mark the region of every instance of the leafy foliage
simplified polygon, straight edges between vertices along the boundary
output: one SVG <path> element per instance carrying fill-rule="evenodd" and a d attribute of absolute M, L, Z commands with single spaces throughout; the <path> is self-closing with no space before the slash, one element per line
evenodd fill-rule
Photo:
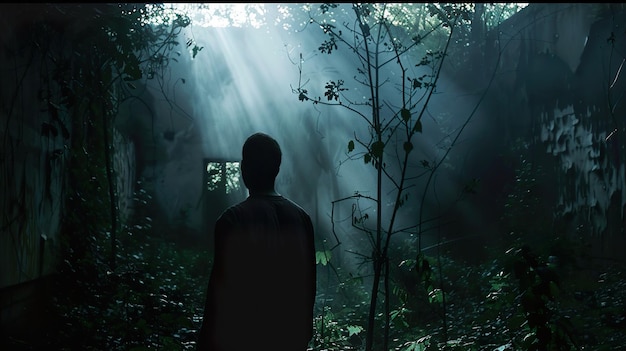
<path fill-rule="evenodd" d="M 159 261 L 174 253 L 166 245 L 156 244 L 151 252 L 149 237 L 140 245 L 118 236 L 121 225 L 117 207 L 115 171 L 113 167 L 112 125 L 122 101 L 139 96 L 134 81 L 159 77 L 170 62 L 172 50 L 178 45 L 177 36 L 190 22 L 185 16 L 167 12 L 163 6 L 149 6 L 138 4 L 29 4 L 9 8 L 16 13 L 28 12 L 28 21 L 15 31 L 21 50 L 29 53 L 41 67 L 27 65 L 23 70 L 41 72 L 40 103 L 50 117 L 50 123 L 42 123 L 42 137 L 64 136 L 68 158 L 68 183 L 62 227 L 60 257 L 47 311 L 47 336 L 30 341 L 38 346 L 60 349 L 137 349 L 174 344 L 171 334 L 176 338 L 185 338 L 194 328 L 181 300 L 192 300 L 180 292 L 190 281 L 175 281 L 168 275 L 181 271 L 183 266 L 168 266 Z M 147 18 L 163 20 L 160 24 L 148 25 Z M 192 40 L 187 40 L 187 47 L 199 51 Z M 54 157 L 66 156 L 65 150 L 59 150 Z M 24 346 L 21 339 L 11 347 Z M 125 234 L 131 235 L 129 228 L 123 228 Z M 152 262 L 142 261 L 148 254 Z M 175 333 L 169 333 L 168 328 L 175 328 Z"/>
<path fill-rule="evenodd" d="M 143 225 L 135 225 L 127 231 L 119 244 L 120 249 L 117 253 L 118 268 L 113 272 L 101 258 L 108 255 L 107 244 L 110 238 L 106 235 L 100 235 L 101 240 L 89 240 L 83 249 L 96 253 L 91 259 L 72 263 L 73 256 L 69 255 L 60 272 L 60 279 L 56 283 L 56 293 L 52 301 L 51 312 L 59 317 L 46 341 L 50 345 L 57 345 L 59 350 L 68 345 L 79 345 L 86 350 L 140 350 L 155 349 L 182 350 L 195 348 L 195 336 L 203 309 L 203 286 L 198 286 L 201 281 L 208 281 L 208 252 L 180 248 L 171 243 L 150 236 L 151 225 L 147 222 Z M 75 271 L 89 270 L 81 274 Z M 73 250 L 82 249 L 75 246 Z"/>
<path fill-rule="evenodd" d="M 330 54 L 345 46 L 354 59 L 355 82 L 365 87 L 368 96 L 351 96 L 342 78 L 327 81 L 324 87 L 324 98 L 311 96 L 309 91 L 300 84 L 294 91 L 300 101 L 347 109 L 361 120 L 369 129 L 364 135 L 355 135 L 355 139 L 348 141 L 349 159 L 361 158 L 365 164 L 371 164 L 376 174 L 376 196 L 365 197 L 358 194 L 345 200 L 354 200 L 353 212 L 361 212 L 354 209 L 360 199 L 370 200 L 375 206 L 375 227 L 367 225 L 367 212 L 354 217 L 353 227 L 366 235 L 372 251 L 361 256 L 371 264 L 371 270 L 365 274 L 373 274 L 365 341 L 365 350 L 379 349 L 387 350 L 393 322 L 399 321 L 403 308 L 392 307 L 389 296 L 380 298 L 384 291 L 389 294 L 390 281 L 395 273 L 395 267 L 389 264 L 392 255 L 390 247 L 391 237 L 395 230 L 396 218 L 409 196 L 409 189 L 418 184 L 409 180 L 415 176 L 407 173 L 411 163 L 409 155 L 414 150 L 414 141 L 423 131 L 422 118 L 435 91 L 442 66 L 452 39 L 453 29 L 469 19 L 468 5 L 458 4 L 431 5 L 429 16 L 435 23 L 432 28 L 418 30 L 419 35 L 407 32 L 402 22 L 397 21 L 395 6 L 387 4 L 353 4 L 349 7 L 353 14 L 339 26 L 331 13 L 340 6 L 325 4 L 320 7 L 317 15 L 311 15 L 310 22 L 316 24 L 327 38 L 318 48 L 321 53 Z M 424 38 L 435 32 L 446 34 L 444 44 L 429 50 L 419 46 Z M 430 302 L 445 304 L 444 290 L 430 287 L 427 295 Z M 375 346 L 375 323 L 384 322 L 383 335 Z M 422 191 L 426 193 L 434 173 L 445 157 L 436 166 L 429 169 L 430 177 Z M 388 217 L 383 215 L 383 203 L 393 203 L 392 212 Z M 388 83 L 398 87 L 392 93 L 381 88 Z M 355 156 L 357 143 L 363 151 Z M 423 220 L 421 215 L 414 217 L 419 224 Z M 380 299 L 384 304 L 382 312 L 378 304 Z M 421 241 L 418 241 L 417 252 L 421 251 Z M 303 61 L 301 56 L 299 67 L 301 73 Z M 392 70 L 395 74 L 386 75 L 387 70 Z M 422 71 L 406 68 L 411 66 L 416 67 Z M 422 259 L 418 256 L 417 263 L 422 265 Z M 421 238 L 422 233 L 418 230 L 415 234 Z M 430 271 L 417 268 L 420 273 Z M 388 183 L 391 189 L 385 188 Z"/>
<path fill-rule="evenodd" d="M 388 255 L 367 257 L 391 268 L 384 299 L 390 302 L 390 310 L 375 309 L 375 322 L 382 323 L 388 318 L 390 349 L 404 351 L 459 350 L 615 350 L 626 344 L 626 282 L 623 262 L 593 258 L 581 232 L 565 232 L 552 225 L 551 211 L 538 195 L 543 170 L 529 161 L 528 151 L 521 147 L 510 150 L 515 157 L 516 180 L 506 197 L 502 221 L 506 228 L 481 263 L 464 262 L 443 251 L 438 256 L 416 249 L 413 241 L 390 244 Z M 112 82 L 110 72 L 86 70 L 80 80 L 69 71 L 68 61 L 60 60 L 58 69 L 61 98 L 47 105 L 52 117 L 78 105 L 71 136 L 75 139 L 70 177 L 71 194 L 68 198 L 59 271 L 45 314 L 52 317 L 45 334 L 29 340 L 12 340 L 11 349 L 145 350 L 149 349 L 180 350 L 195 349 L 194 335 L 200 324 L 210 260 L 209 253 L 203 250 L 182 248 L 152 235 L 151 218 L 137 207 L 137 217 L 122 226 L 118 236 L 113 238 L 108 210 L 114 201 L 107 193 L 107 163 L 104 151 L 105 120 L 85 116 L 104 112 L 96 106 L 90 109 L 83 105 L 89 93 L 79 94 L 78 82 L 101 83 L 102 74 Z M 316 252 L 317 267 L 336 274 L 338 283 L 320 291 L 314 323 L 315 333 L 311 346 L 315 350 L 358 350 L 364 347 L 371 304 L 370 276 L 354 276 L 335 266 L 332 250 Z M 124 35 L 125 22 L 109 19 L 105 39 L 117 44 L 104 48 L 127 88 L 141 74 L 156 75 L 168 57 L 157 55 L 142 64 L 130 52 L 142 48 L 138 44 L 158 35 L 147 32 Z M 364 147 L 363 160 L 378 170 L 383 168 L 378 160 L 393 146 L 387 139 L 347 141 L 348 154 Z M 400 107 L 394 119 L 398 123 L 413 123 L 408 130 L 413 133 L 423 133 L 416 106 Z M 312 97 L 311 101 L 340 103 L 346 90 L 339 80 L 326 84 L 326 100 Z M 69 130 L 56 120 L 41 126 L 45 136 L 69 134 Z M 435 86 L 427 75 L 406 80 L 416 90 Z M 366 213 L 353 216 L 354 228 L 364 228 L 371 216 Z M 445 6 L 431 12 L 449 22 L 454 11 Z M 445 56 L 432 53 L 417 63 L 426 65 Z M 371 37 L 373 24 L 366 21 L 360 27 L 364 37 Z M 399 145 L 406 154 L 414 150 L 410 139 Z M 146 203 L 140 183 L 137 188 L 137 204 Z M 298 98 L 306 102 L 310 92 L 300 88 Z M 322 12 L 336 10 L 337 4 L 322 4 Z M 371 16 L 371 8 L 359 8 L 359 16 Z M 423 168 L 431 169 L 437 165 L 422 159 Z M 468 186 L 467 192 L 476 192 L 475 182 Z M 339 50 L 336 40 L 329 50 Z M 405 197 L 400 197 L 395 206 L 400 207 Z M 426 38 L 415 35 L 416 43 Z M 112 254 L 117 265 L 110 264 Z M 400 48 L 394 41 L 389 47 Z M 82 129 L 84 120 L 90 128 Z"/>

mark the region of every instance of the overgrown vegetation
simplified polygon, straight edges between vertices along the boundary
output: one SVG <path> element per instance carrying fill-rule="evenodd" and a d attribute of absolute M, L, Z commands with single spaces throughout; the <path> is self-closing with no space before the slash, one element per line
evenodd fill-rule
<path fill-rule="evenodd" d="M 437 89 L 444 61 L 454 52 L 455 64 L 464 65 L 468 61 L 463 48 L 477 43 L 486 30 L 489 19 L 482 4 L 427 4 L 419 16 L 410 16 L 391 4 L 338 4 L 326 3 L 312 9 L 309 22 L 327 36 L 317 49 L 322 54 L 335 55 L 341 51 L 353 57 L 354 71 L 326 82 L 324 87 L 310 87 L 303 75 L 307 61 L 301 53 L 297 62 L 300 78 L 294 92 L 300 101 L 349 111 L 368 132 L 354 132 L 354 139 L 347 140 L 347 159 L 372 164 L 375 175 L 374 196 L 357 193 L 352 196 L 335 200 L 333 206 L 342 201 L 352 201 L 352 236 L 365 236 L 369 246 L 353 253 L 370 266 L 362 269 L 360 275 L 345 275 L 334 266 L 339 295 L 355 281 L 366 286 L 358 286 L 356 298 L 339 299 L 352 304 L 343 334 L 337 332 L 336 310 L 347 306 L 333 306 L 333 298 L 325 299 L 316 326 L 322 335 L 313 345 L 315 349 L 414 350 L 437 349 L 478 349 L 485 342 L 459 324 L 457 310 L 465 302 L 457 299 L 462 283 L 449 277 L 456 275 L 462 262 L 451 261 L 453 256 L 438 249 L 434 255 L 428 257 L 423 246 L 424 224 L 438 219 L 425 217 L 426 197 L 437 192 L 434 180 L 441 166 L 448 162 L 450 153 L 482 101 L 478 99 L 462 124 L 446 136 L 450 141 L 432 158 L 427 151 L 416 150 L 417 140 L 425 133 L 438 133 L 423 128 L 423 118 Z M 497 311 L 501 313 L 514 306 L 521 306 L 520 310 L 513 310 L 496 321 L 487 320 L 475 328 L 492 337 L 490 346 L 498 349 L 551 350 L 577 349 L 576 334 L 570 320 L 559 313 L 559 279 L 555 270 L 536 256 L 529 246 L 538 243 L 556 245 L 548 238 L 568 233 L 554 233 L 550 214 L 554 212 L 540 198 L 535 184 L 528 184 L 528 172 L 539 179 L 542 170 L 527 167 L 532 164 L 522 159 L 516 184 L 505 206 L 511 236 L 503 241 L 503 252 L 492 254 L 493 266 L 482 267 L 485 272 L 496 270 L 493 277 L 472 281 L 491 288 L 474 292 L 489 299 L 502 295 L 505 287 L 509 288 L 508 305 L 500 305 Z M 393 238 L 399 235 L 396 220 L 412 200 L 419 212 L 414 213 L 410 239 L 404 241 L 397 250 Z M 331 251 L 342 245 L 337 239 L 337 245 L 321 252 L 323 264 L 332 265 Z M 468 179 L 462 193 L 476 193 L 479 184 L 477 179 Z M 465 306 L 465 313 L 481 302 L 476 300 L 473 305 Z M 441 235 L 437 246 L 444 245 Z M 523 149 L 514 149 L 524 157 Z M 494 312 L 486 306 L 482 312 Z M 468 334 L 458 334 L 464 328 Z M 495 71 L 486 73 L 493 78 Z"/>
<path fill-rule="evenodd" d="M 42 314 L 43 324 L 49 332 L 32 340 L 8 340 L 10 348 L 51 347 L 58 349 L 128 350 L 136 345 L 170 349 L 177 339 L 186 339 L 185 328 L 194 329 L 187 311 L 177 300 L 184 299 L 179 289 L 187 288 L 190 281 L 176 277 L 177 272 L 183 273 L 181 266 L 173 266 L 176 256 L 163 260 L 173 248 L 169 245 L 159 243 L 135 227 L 129 228 L 119 217 L 116 171 L 113 160 L 116 148 L 113 127 L 121 104 L 128 99 L 139 99 L 141 95 L 135 82 L 150 79 L 161 80 L 179 44 L 181 29 L 189 25 L 189 18 L 158 5 L 116 4 L 13 4 L 6 7 L 7 13 L 14 16 L 16 42 L 9 53 L 17 58 L 26 56 L 25 64 L 16 66 L 15 76 L 26 76 L 39 71 L 38 103 L 50 119 L 41 124 L 41 138 L 62 138 L 64 147 L 53 151 L 46 177 L 51 178 L 52 161 L 61 158 L 69 164 L 61 230 L 57 272 L 50 296 L 50 306 Z M 19 102 L 7 102 L 7 127 L 12 119 L 20 122 L 22 108 L 8 109 Z M 16 78 L 15 96 L 23 96 L 24 81 Z M 188 38 L 185 46 L 196 55 L 200 49 Z M 175 324 L 179 337 L 160 333 Z M 189 296 L 184 296 L 185 300 L 194 300 Z"/>
<path fill-rule="evenodd" d="M 425 216 L 426 198 L 432 191 L 434 177 L 448 157 L 460 135 L 473 116 L 472 112 L 461 127 L 449 136 L 451 142 L 434 156 L 423 150 L 416 150 L 417 141 L 423 132 L 423 118 L 438 87 L 443 65 L 450 53 L 451 43 L 458 38 L 456 30 L 467 26 L 473 12 L 471 4 L 431 4 L 426 6 L 428 14 L 422 13 L 423 24 L 402 12 L 402 8 L 388 4 L 350 4 L 351 20 L 336 25 L 333 11 L 339 11 L 341 4 L 322 4 L 317 12 L 310 15 L 310 22 L 320 28 L 328 37 L 317 49 L 324 54 L 332 54 L 342 49 L 354 57 L 354 82 L 346 82 L 344 75 L 325 83 L 324 97 L 312 95 L 302 78 L 304 61 L 301 54 L 298 63 L 301 77 L 295 91 L 300 101 L 346 109 L 367 127 L 367 133 L 355 133 L 355 137 L 347 142 L 347 150 L 350 160 L 359 160 L 372 165 L 376 174 L 375 195 L 366 196 L 357 192 L 353 196 L 335 201 L 353 201 L 353 227 L 356 231 L 355 235 L 365 235 L 371 246 L 358 254 L 372 266 L 363 274 L 372 275 L 368 316 L 365 328 L 365 350 L 389 350 L 392 333 L 392 320 L 405 313 L 408 294 L 404 286 L 395 283 L 396 267 L 400 264 L 407 266 L 420 277 L 413 282 L 424 286 L 423 297 L 439 306 L 443 326 L 440 343 L 448 339 L 446 291 L 442 286 L 442 275 L 434 275 L 429 262 L 422 253 L 423 224 L 433 219 Z M 414 249 L 405 252 L 393 251 L 393 238 L 403 233 L 409 232 L 414 239 L 403 244 Z M 407 216 L 416 207 L 405 209 L 411 200 L 419 210 L 412 215 L 415 221 L 409 224 L 410 230 L 399 231 L 397 221 L 400 216 Z M 362 210 L 361 202 L 372 202 L 371 211 Z M 367 221 L 371 214 L 374 225 Z"/>
<path fill-rule="evenodd" d="M 60 266 L 49 313 L 58 317 L 45 339 L 45 346 L 52 346 L 56 349 L 111 350 L 189 350 L 195 348 L 195 333 L 198 328 L 203 309 L 205 287 L 199 283 L 208 281 L 208 252 L 200 250 L 182 249 L 174 243 L 165 241 L 151 234 L 150 216 L 135 220 L 133 226 L 124 226 L 117 243 L 116 270 L 111 270 L 107 260 L 111 253 L 109 232 L 97 231 L 81 242 L 68 245 L 65 254 L 66 258 Z"/>
<path fill-rule="evenodd" d="M 530 151 L 521 147 L 510 150 L 515 180 L 504 201 L 503 232 L 478 265 L 457 258 L 442 245 L 431 251 L 419 244 L 420 228 L 408 240 L 390 241 L 395 231 L 392 218 L 385 228 L 381 219 L 373 229 L 363 225 L 364 211 L 355 218 L 354 227 L 371 239 L 373 251 L 363 255 L 375 274 L 372 286 L 368 277 L 354 275 L 336 266 L 325 252 L 318 253 L 318 268 L 337 278 L 319 282 L 319 312 L 314 320 L 315 334 L 311 347 L 315 350 L 391 350 L 408 351 L 447 350 L 615 350 L 626 344 L 626 280 L 623 276 L 624 262 L 598 260 L 588 255 L 583 226 L 574 234 L 552 224 L 551 208 L 536 194 L 544 170 L 529 160 Z M 137 18 L 119 20 L 117 11 L 108 18 L 95 17 L 110 30 L 88 38 L 81 44 L 109 42 L 96 56 L 59 59 L 53 86 L 63 92 L 47 105 L 51 114 L 70 113 L 72 123 L 71 168 L 61 258 L 46 311 L 49 319 L 45 333 L 29 339 L 5 340 L 10 349 L 107 350 L 195 350 L 195 334 L 200 325 L 210 261 L 208 251 L 196 249 L 184 249 L 155 235 L 150 217 L 141 207 L 150 201 L 140 183 L 136 186 L 135 217 L 125 224 L 117 222 L 116 196 L 111 191 L 114 174 L 110 160 L 111 124 L 118 102 L 133 95 L 109 95 L 110 90 L 131 88 L 131 81 L 156 74 L 167 65 L 169 54 L 149 55 L 149 61 L 141 61 L 139 52 L 158 41 L 170 49 L 176 45 L 176 31 L 146 32 L 135 26 Z M 447 49 L 411 57 L 431 69 L 426 76 L 408 77 L 399 62 L 404 90 L 402 103 L 390 109 L 376 90 L 380 83 L 371 79 L 367 85 L 374 94 L 362 105 L 342 100 L 346 87 L 340 80 L 329 82 L 323 98 L 312 97 L 301 85 L 297 91 L 301 100 L 343 108 L 364 107 L 372 112 L 359 115 L 371 124 L 371 134 L 345 141 L 351 156 L 372 165 L 380 180 L 389 174 L 395 188 L 391 216 L 403 207 L 408 186 L 403 184 L 409 154 L 414 155 L 413 138 L 430 131 L 421 129 L 421 117 L 426 105 L 411 102 L 434 93 L 439 61 L 447 56 Z M 401 45 L 391 33 L 388 21 L 361 5 L 355 6 L 357 42 L 364 45 L 377 29 L 390 38 L 375 43 L 394 58 L 424 38 Z M 450 38 L 459 19 L 470 19 L 474 13 L 465 8 L 445 7 L 431 10 Z M 340 43 L 347 44 L 337 27 L 319 23 L 329 36 L 322 48 L 330 53 Z M 432 175 L 444 158 L 419 161 L 426 176 Z M 402 156 L 395 159 L 400 173 L 385 173 L 390 149 Z M 367 61 L 375 51 L 366 50 L 363 73 L 373 73 L 380 67 Z M 383 194 L 380 182 L 376 199 L 377 213 L 382 213 Z M 62 129 L 62 122 L 53 119 L 46 130 Z M 126 32 L 145 35 L 138 39 L 119 35 Z M 178 28 L 187 24 L 185 18 L 177 18 Z M 76 43 L 79 54 L 90 51 Z M 77 65 L 74 71 L 69 70 L 68 61 Z M 365 198 L 358 193 L 349 200 Z M 404 139 L 391 138 L 395 132 Z M 481 190 L 470 187 L 468 193 Z"/>

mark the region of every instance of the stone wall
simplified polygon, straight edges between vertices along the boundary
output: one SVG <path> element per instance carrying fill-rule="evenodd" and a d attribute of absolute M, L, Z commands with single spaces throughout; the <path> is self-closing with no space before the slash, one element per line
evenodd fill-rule
<path fill-rule="evenodd" d="M 3 22 L 8 27 L 0 27 L 0 42 L 5 50 L 0 50 L 0 66 L 3 70 L 0 88 L 0 179 L 0 305 L 3 327 L 19 316 L 37 289 L 30 284 L 54 273 L 58 258 L 60 224 L 65 213 L 64 201 L 68 187 L 68 165 L 72 132 L 69 114 L 61 109 L 51 113 L 50 102 L 54 97 L 43 98 L 42 94 L 50 88 L 50 83 L 45 81 L 41 73 L 47 63 L 37 55 L 37 49 L 21 45 L 12 34 L 13 27 Z M 135 149 L 133 143 L 115 131 L 114 136 L 114 165 L 117 177 L 117 189 L 121 221 L 127 220 L 131 211 L 135 180 Z"/>
<path fill-rule="evenodd" d="M 21 318 L 26 307 L 34 306 L 32 299 L 37 299 L 37 285 L 46 282 L 44 278 L 54 273 L 57 261 L 63 258 L 58 257 L 60 224 L 64 213 L 64 199 L 68 185 L 67 172 L 67 146 L 70 140 L 57 135 L 42 135 L 41 127 L 48 119 L 48 115 L 27 110 L 36 104 L 27 104 L 23 108 L 29 118 L 24 118 L 22 112 L 11 116 L 2 115 L 1 133 L 3 137 L 2 157 L 0 161 L 0 191 L 3 195 L 0 199 L 1 227 L 0 238 L 0 307 L 3 326 L 12 323 L 17 318 Z M 115 149 L 113 162 L 116 174 L 118 203 L 120 220 L 123 224 L 132 214 L 135 179 L 135 145 L 115 131 L 114 135 Z"/>
<path fill-rule="evenodd" d="M 533 4 L 505 22 L 487 38 L 486 70 L 497 68 L 497 75 L 490 95 L 495 113 L 501 116 L 501 131 L 512 141 L 517 138 L 526 139 L 533 150 L 533 162 L 542 166 L 554 182 L 555 218 L 565 220 L 567 229 L 572 234 L 577 233 L 595 241 L 600 255 L 619 255 L 617 248 L 624 243 L 624 231 L 626 215 L 626 193 L 625 154 L 626 134 L 625 123 L 626 103 L 621 98 L 626 90 L 626 77 L 623 70 L 626 50 L 625 11 L 623 4 L 568 3 L 564 4 Z"/>

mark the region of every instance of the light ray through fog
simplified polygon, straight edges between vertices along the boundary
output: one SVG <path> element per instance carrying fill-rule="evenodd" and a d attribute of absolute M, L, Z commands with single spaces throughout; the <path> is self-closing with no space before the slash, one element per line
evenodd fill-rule
<path fill-rule="evenodd" d="M 376 195 L 375 170 L 361 160 L 344 162 L 337 173 L 338 164 L 346 160 L 347 144 L 356 134 L 366 140 L 370 132 L 361 118 L 342 107 L 326 107 L 300 101 L 291 89 L 298 86 L 299 74 L 296 60 L 302 54 L 304 59 L 303 78 L 307 89 L 316 90 L 322 97 L 324 84 L 331 80 L 344 79 L 353 96 L 357 96 L 362 88 L 354 79 L 359 64 L 347 49 L 341 48 L 330 55 L 320 54 L 317 49 L 326 38 L 319 28 L 309 28 L 305 31 L 286 30 L 279 26 L 268 25 L 261 28 L 245 27 L 205 27 L 192 25 L 187 32 L 203 50 L 193 59 L 189 58 L 172 67 L 180 77 L 186 77 L 185 92 L 201 142 L 179 152 L 180 163 L 191 157 L 238 161 L 245 137 L 257 131 L 266 132 L 276 137 L 283 148 L 284 157 L 277 183 L 277 190 L 300 204 L 312 214 L 322 236 L 330 237 L 330 217 L 332 201 L 357 193 L 372 197 Z M 438 144 L 445 133 L 459 128 L 473 106 L 473 97 L 459 91 L 443 74 L 428 111 L 433 117 L 423 119 L 424 133 L 416 136 L 413 165 L 419 165 L 421 160 L 434 161 L 444 153 Z M 427 200 L 427 208 L 445 208 L 472 175 L 463 165 L 447 164 L 437 176 L 437 193 Z M 461 138 L 467 142 L 458 151 L 465 154 L 485 140 L 485 123 L 476 118 Z M 397 219 L 398 227 L 415 226 L 421 189 L 417 186 L 410 189 L 411 195 L 403 216 Z M 398 75 L 387 69 L 380 74 L 387 74 L 393 84 L 384 84 L 385 108 L 399 108 L 397 85 Z M 351 241 L 357 238 L 348 219 L 338 229 L 346 249 L 357 251 Z M 472 226 L 481 225 L 481 218 L 476 209 L 468 208 L 463 215 Z M 350 219 L 350 206 L 347 202 L 341 217 Z M 385 211 L 393 207 L 390 196 L 384 199 Z M 170 177 L 174 183 L 180 176 L 172 166 Z M 374 219 L 374 203 L 364 204 Z M 390 183 L 383 191 L 386 197 L 393 191 Z M 170 188 L 179 192 L 187 185 L 178 184 Z M 424 168 L 410 167 L 413 173 L 423 172 Z M 467 164 L 480 163 L 462 156 Z M 388 118 L 391 112 L 387 109 L 384 118 Z"/>
<path fill-rule="evenodd" d="M 196 27 L 192 29 L 194 39 L 204 50 L 194 59 L 190 59 L 175 67 L 177 74 L 186 78 L 186 96 L 191 103 L 196 128 L 200 131 L 203 157 L 211 159 L 239 160 L 242 143 L 248 135 L 259 130 L 275 136 L 283 148 L 284 160 L 277 182 L 277 190 L 304 206 L 318 221 L 321 233 L 328 226 L 331 200 L 348 195 L 356 190 L 366 193 L 371 190 L 371 179 L 363 175 L 370 173 L 360 171 L 361 176 L 355 178 L 344 172 L 353 166 L 347 165 L 337 178 L 336 167 L 345 156 L 347 141 L 355 130 L 363 132 L 350 116 L 340 109 L 315 109 L 311 104 L 300 102 L 291 87 L 298 85 L 298 68 L 292 60 L 299 57 L 302 48 L 313 48 L 303 53 L 305 57 L 315 57 L 318 38 L 312 38 L 308 35 L 296 35 L 277 26 L 269 26 L 263 29 L 247 28 L 228 28 Z M 311 86 L 321 87 L 325 81 L 335 78 L 337 71 L 348 71 L 346 59 L 335 55 L 308 66 L 305 78 Z M 199 150 L 190 150 L 181 154 L 180 158 L 188 157 Z M 355 168 L 364 168 L 363 164 L 357 164 Z"/>

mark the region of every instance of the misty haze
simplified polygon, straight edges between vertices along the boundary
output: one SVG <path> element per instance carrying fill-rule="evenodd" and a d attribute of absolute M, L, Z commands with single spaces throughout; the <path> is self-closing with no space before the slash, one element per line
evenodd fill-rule
<path fill-rule="evenodd" d="M 257 131 L 274 137 L 283 151 L 275 192 L 292 200 L 310 215 L 315 234 L 316 294 L 309 350 L 419 351 L 436 350 L 619 350 L 626 341 L 626 286 L 623 275 L 626 215 L 625 116 L 626 9 L 622 3 L 426 3 L 304 4 L 300 3 L 50 4 L 0 4 L 2 55 L 0 184 L 2 188 L 0 246 L 3 350 L 195 350 L 216 247 L 215 222 L 227 208 L 250 197 L 241 172 L 242 144 Z M 242 327 L 241 339 L 254 334 Z"/>

